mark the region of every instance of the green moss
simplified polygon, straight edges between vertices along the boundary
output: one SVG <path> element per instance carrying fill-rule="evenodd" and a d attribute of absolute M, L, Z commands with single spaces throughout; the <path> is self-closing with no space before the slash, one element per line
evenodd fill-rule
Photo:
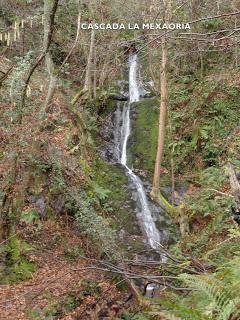
<path fill-rule="evenodd" d="M 10 267 L 6 276 L 3 280 L 3 283 L 9 283 L 11 284 L 26 280 L 32 277 L 32 275 L 36 270 L 36 265 L 32 262 L 30 262 L 26 259 L 22 259 L 18 264 L 14 264 L 14 266 Z"/>
<path fill-rule="evenodd" d="M 221 80 L 209 78 L 199 82 L 196 81 L 189 83 L 183 80 L 176 83 L 170 81 L 169 88 L 169 97 L 168 116 L 166 120 L 166 130 L 164 152 L 163 167 L 170 169 L 171 152 L 174 148 L 174 168 L 176 173 L 188 172 L 189 170 L 197 172 L 209 166 L 218 165 L 226 151 L 225 140 L 238 124 L 238 118 L 237 114 L 240 101 L 240 96 L 238 91 L 236 85 L 223 83 Z M 158 135 L 159 105 L 159 101 L 156 97 L 142 100 L 132 106 L 132 132 L 129 142 L 129 162 L 134 168 L 146 171 L 150 180 L 152 176 L 154 169 Z M 168 182 L 167 175 L 163 175 L 164 182 Z"/>
<path fill-rule="evenodd" d="M 69 296 L 68 294 L 64 300 L 64 309 L 67 309 L 65 310 L 70 311 L 76 308 L 80 303 L 80 299 L 73 294 L 69 294 Z"/>
<path fill-rule="evenodd" d="M 240 101 L 240 96 L 235 85 L 226 83 L 217 78 L 204 78 L 204 81 L 194 82 L 190 84 L 179 82 L 175 85 L 171 82 L 169 90 L 169 116 L 171 119 L 173 140 L 167 139 L 171 143 L 166 143 L 165 152 L 165 159 L 166 163 L 170 163 L 170 149 L 174 148 L 174 159 L 175 173 L 180 173 L 190 171 L 201 172 L 201 170 L 209 166 L 217 166 L 225 155 L 226 149 L 226 144 L 225 140 L 231 133 L 238 124 L 237 112 Z M 167 136 L 170 130 L 168 121 L 167 126 Z"/>
<path fill-rule="evenodd" d="M 131 234 L 138 232 L 138 229 L 136 229 L 136 219 L 135 214 L 132 208 L 132 203 L 129 192 L 128 187 L 128 179 L 125 174 L 122 168 L 117 167 L 97 158 L 94 168 L 96 168 L 94 175 L 94 183 L 95 183 L 102 188 L 109 191 L 108 195 L 106 199 L 102 201 L 102 207 L 105 208 L 108 213 L 112 218 L 113 226 L 115 229 L 119 230 L 123 228 Z"/>
<path fill-rule="evenodd" d="M 31 309 L 27 310 L 26 314 L 27 314 L 28 319 L 32 320 L 51 319 L 58 319 L 67 313 L 73 310 L 80 305 L 82 301 L 81 300 L 78 293 L 76 292 L 72 292 L 68 294 L 60 300 L 60 301 L 53 297 L 53 295 L 48 291 L 45 292 L 45 297 L 48 301 L 49 302 L 47 306 L 43 309 L 39 309 L 35 307 Z"/>
<path fill-rule="evenodd" d="M 111 192 L 111 197 L 113 197 L 115 201 L 116 200 L 124 200 L 126 195 L 124 191 L 120 192 L 116 192 L 114 195 L 114 190 L 119 189 L 120 185 L 121 186 L 127 185 L 128 180 L 122 169 L 108 163 L 102 160 L 98 159 L 97 159 L 95 164 L 96 168 L 94 179 L 96 181 L 100 183 L 98 184 L 104 187 L 108 188 Z"/>
<path fill-rule="evenodd" d="M 102 292 L 102 290 L 98 282 L 91 280 L 82 280 L 80 284 L 81 288 L 81 297 L 79 298 L 85 299 L 83 298 L 87 296 L 91 296 L 98 297 Z"/>
<path fill-rule="evenodd" d="M 134 104 L 132 107 L 132 114 L 136 113 L 136 119 L 132 121 L 132 133 L 129 142 L 130 146 L 129 151 L 129 159 L 134 168 L 145 170 L 152 174 L 153 173 L 156 153 L 158 132 L 159 105 L 158 99 L 154 98 L 150 99 L 144 99 L 144 100 Z"/>
<path fill-rule="evenodd" d="M 85 254 L 83 249 L 78 245 L 76 245 L 72 247 L 70 247 L 67 245 L 66 247 L 65 245 L 64 256 L 66 260 L 71 260 L 69 261 L 79 259 L 80 256 L 84 256 Z"/>
<path fill-rule="evenodd" d="M 12 237 L 9 242 L 5 247 L 6 263 L 6 267 L 1 276 L 0 283 L 6 284 L 9 283 L 14 283 L 28 279 L 32 277 L 32 275 L 36 270 L 36 264 L 28 260 L 26 254 L 30 251 L 32 251 L 32 247 L 31 247 L 24 241 L 16 237 Z"/>
<path fill-rule="evenodd" d="M 26 311 L 27 319 L 32 320 L 40 320 L 42 319 L 40 310 L 30 309 Z"/>

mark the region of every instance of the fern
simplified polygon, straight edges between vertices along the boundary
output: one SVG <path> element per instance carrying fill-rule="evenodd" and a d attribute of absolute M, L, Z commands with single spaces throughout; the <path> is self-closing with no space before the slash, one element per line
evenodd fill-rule
<path fill-rule="evenodd" d="M 236 316 L 240 313 L 237 309 L 237 305 L 240 300 L 240 298 L 233 298 L 231 292 L 231 287 L 228 291 L 222 286 L 219 283 L 213 276 L 200 276 L 185 274 L 183 274 L 178 277 L 183 281 L 190 287 L 199 291 L 206 295 L 207 309 L 211 316 L 217 313 L 218 317 L 217 320 L 229 320 L 231 315 L 233 314 Z M 205 299 L 203 295 L 202 299 Z"/>
<path fill-rule="evenodd" d="M 166 320 L 181 320 L 183 319 L 175 316 L 176 315 L 169 314 L 164 314 Z"/>
<path fill-rule="evenodd" d="M 111 254 L 115 259 L 120 253 L 115 229 L 113 229 L 111 224 L 111 220 L 101 215 L 95 208 L 95 199 L 90 197 L 89 194 L 83 191 L 79 192 L 79 190 L 74 188 L 69 188 L 68 193 L 69 198 L 68 207 L 74 212 L 76 221 L 81 231 L 82 235 L 89 236 L 96 244 L 99 250 L 107 254 Z"/>
<path fill-rule="evenodd" d="M 210 318 L 204 314 L 199 310 L 195 308 L 193 308 L 193 305 L 189 306 L 188 302 L 181 298 L 177 298 L 177 302 L 176 300 L 172 302 L 163 300 L 161 301 L 161 305 L 168 309 L 170 311 L 164 311 L 163 313 L 166 320 L 210 320 Z"/>
<path fill-rule="evenodd" d="M 164 312 L 164 316 L 166 320 L 211 320 L 208 318 L 202 316 L 204 315 L 200 315 L 197 311 L 189 309 L 185 306 L 185 307 L 182 305 L 176 305 L 173 307 L 173 311 L 168 313 Z"/>

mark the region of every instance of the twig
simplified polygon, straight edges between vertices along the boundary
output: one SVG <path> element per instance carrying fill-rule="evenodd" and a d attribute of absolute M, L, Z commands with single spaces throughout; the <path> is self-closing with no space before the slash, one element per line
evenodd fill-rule
<path fill-rule="evenodd" d="M 234 196 L 230 194 L 222 192 L 218 190 L 210 188 L 205 189 L 211 191 L 212 191 L 219 194 L 233 198 L 234 198 Z"/>

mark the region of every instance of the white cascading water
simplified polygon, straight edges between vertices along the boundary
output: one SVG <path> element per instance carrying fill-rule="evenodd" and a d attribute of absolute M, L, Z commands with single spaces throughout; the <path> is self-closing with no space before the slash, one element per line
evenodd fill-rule
<path fill-rule="evenodd" d="M 140 97 L 140 92 L 139 85 L 137 77 L 137 70 L 138 66 L 137 59 L 137 55 L 135 54 L 129 57 L 129 101 L 124 105 L 122 113 L 122 122 L 120 147 L 121 145 L 120 163 L 127 169 L 127 173 L 136 188 L 138 196 L 139 201 L 141 206 L 141 210 L 138 214 L 139 223 L 146 237 L 151 248 L 158 250 L 159 248 L 159 244 L 161 239 L 160 234 L 155 224 L 149 205 L 142 181 L 140 179 L 127 165 L 127 147 L 128 139 L 130 135 L 131 131 L 130 120 L 130 111 L 131 103 L 139 101 Z"/>

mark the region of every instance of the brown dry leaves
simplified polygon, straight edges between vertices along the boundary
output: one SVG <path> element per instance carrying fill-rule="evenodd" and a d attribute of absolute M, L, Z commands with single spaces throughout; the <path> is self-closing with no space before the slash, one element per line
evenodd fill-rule
<path fill-rule="evenodd" d="M 86 296 L 81 304 L 72 311 L 61 315 L 58 319 L 63 319 L 67 320 L 76 319 L 91 319 L 90 313 L 96 314 L 101 306 L 106 304 L 106 296 L 115 300 L 119 293 L 114 286 L 104 280 L 104 275 L 92 270 L 87 270 L 75 271 L 72 269 L 81 269 L 88 265 L 85 259 L 79 258 L 68 261 L 64 258 L 64 254 L 66 247 L 71 248 L 75 246 L 82 246 L 83 244 L 81 240 L 73 229 L 73 226 L 69 227 L 63 226 L 47 220 L 43 225 L 42 229 L 36 233 L 34 238 L 30 231 L 25 240 L 31 243 L 37 249 L 28 257 L 39 265 L 36 273 L 32 275 L 32 279 L 18 284 L 10 285 L 0 285 L 0 320 L 24 320 L 29 319 L 27 315 L 30 310 L 43 310 L 53 303 L 61 303 L 67 295 L 73 292 L 77 295 L 83 279 L 93 281 L 99 284 L 104 297 L 100 297 L 99 305 L 93 309 L 91 305 L 97 297 L 90 296 Z M 107 292 L 105 296 L 103 292 Z M 81 318 L 77 317 L 81 314 Z"/>

